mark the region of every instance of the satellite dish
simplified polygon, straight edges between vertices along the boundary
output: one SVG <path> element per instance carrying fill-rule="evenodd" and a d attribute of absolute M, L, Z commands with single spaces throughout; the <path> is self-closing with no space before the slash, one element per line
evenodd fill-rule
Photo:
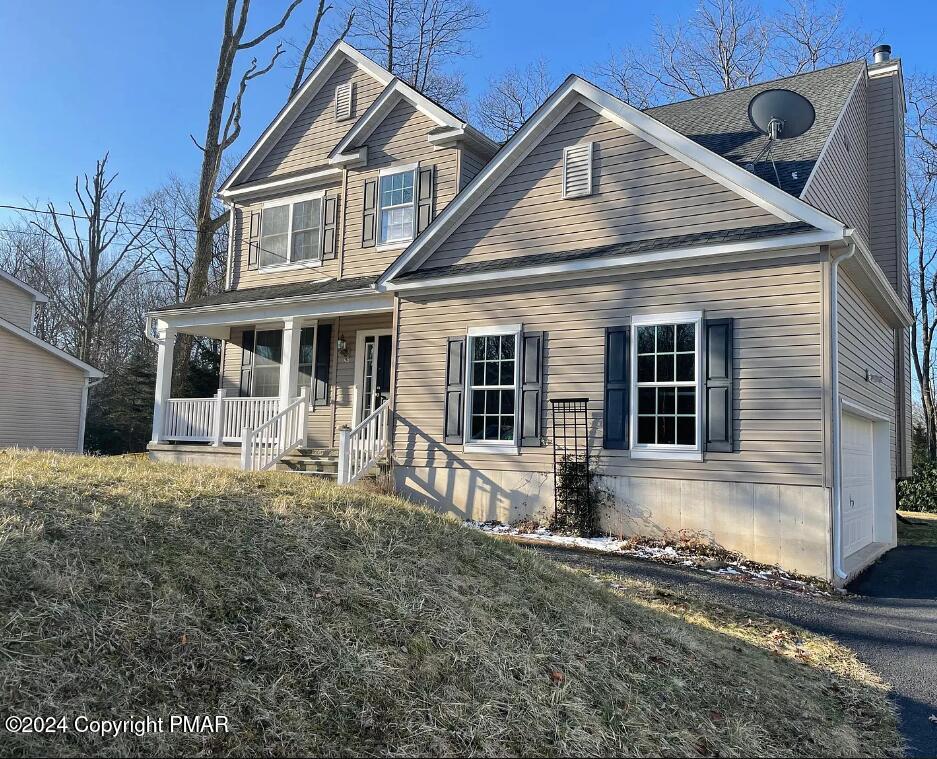
<path fill-rule="evenodd" d="M 805 133 L 813 126 L 815 119 L 815 111 L 809 100 L 798 93 L 784 89 L 771 89 L 762 92 L 751 99 L 748 110 L 750 121 L 758 130 L 772 139 L 787 139 L 797 137 Z"/>

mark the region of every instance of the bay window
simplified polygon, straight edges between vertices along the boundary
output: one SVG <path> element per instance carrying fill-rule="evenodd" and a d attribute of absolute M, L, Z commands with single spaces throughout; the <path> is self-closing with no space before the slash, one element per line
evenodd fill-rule
<path fill-rule="evenodd" d="M 322 247 L 322 192 L 310 196 L 282 201 L 271 201 L 265 204 L 262 211 L 259 267 L 264 268 L 293 263 L 306 263 L 320 260 Z"/>

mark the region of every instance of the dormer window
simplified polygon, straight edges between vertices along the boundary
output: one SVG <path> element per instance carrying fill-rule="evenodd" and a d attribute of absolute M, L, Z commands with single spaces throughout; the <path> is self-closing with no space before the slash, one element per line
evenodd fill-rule
<path fill-rule="evenodd" d="M 592 165 L 593 143 L 589 142 L 572 146 L 564 148 L 563 174 L 563 198 L 573 198 L 587 196 L 592 194 Z"/>
<path fill-rule="evenodd" d="M 336 120 L 340 121 L 352 118 L 353 114 L 354 82 L 348 82 L 337 86 L 335 92 L 335 112 Z"/>

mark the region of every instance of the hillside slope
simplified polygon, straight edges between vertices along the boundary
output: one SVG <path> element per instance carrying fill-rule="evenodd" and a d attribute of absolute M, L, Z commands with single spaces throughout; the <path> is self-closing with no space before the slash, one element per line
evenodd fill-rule
<path fill-rule="evenodd" d="M 812 666 L 612 592 L 592 579 L 398 500 L 283 474 L 256 475 L 223 470 L 159 466 L 135 459 L 99 459 L 0 451 L 0 709 L 4 714 L 87 715 L 99 718 L 209 714 L 228 716 L 232 731 L 213 735 L 172 733 L 104 738 L 72 730 L 52 735 L 3 735 L 4 754 L 157 754 L 472 755 L 749 755 L 772 756 L 883 755 L 897 751 L 898 740 L 884 688 L 853 662 L 846 668 L 814 658 Z"/>

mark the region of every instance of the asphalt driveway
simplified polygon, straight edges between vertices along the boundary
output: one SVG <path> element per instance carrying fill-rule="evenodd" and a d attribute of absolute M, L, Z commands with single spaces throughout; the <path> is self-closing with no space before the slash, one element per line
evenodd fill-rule
<path fill-rule="evenodd" d="M 937 757 L 937 724 L 929 721 L 930 715 L 937 714 L 937 547 L 905 546 L 894 549 L 849 587 L 852 594 L 846 601 L 759 588 L 726 580 L 702 572 L 641 560 L 596 554 L 550 546 L 534 546 L 537 551 L 567 565 L 620 574 L 686 594 L 768 616 L 835 638 L 855 651 L 860 659 L 894 687 L 903 732 L 908 742 L 910 756 Z"/>

